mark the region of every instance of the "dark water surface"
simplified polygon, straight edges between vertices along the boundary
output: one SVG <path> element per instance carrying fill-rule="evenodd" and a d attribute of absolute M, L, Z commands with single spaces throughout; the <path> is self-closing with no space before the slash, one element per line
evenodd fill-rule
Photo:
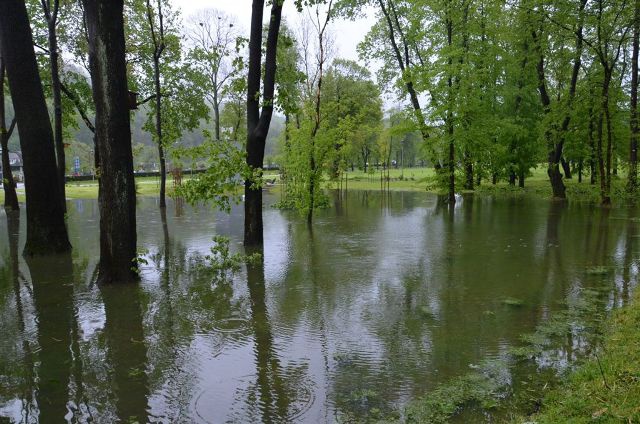
<path fill-rule="evenodd" d="M 244 267 L 228 281 L 214 278 L 205 266 L 214 235 L 230 236 L 232 251 L 242 251 L 242 206 L 234 207 L 230 216 L 204 207 L 194 208 L 170 201 L 165 223 L 154 198 L 138 201 L 139 245 L 145 250 L 140 287 L 99 287 L 92 283 L 98 252 L 98 212 L 95 200 L 74 200 L 69 203 L 69 228 L 74 248 L 72 256 L 26 260 L 21 255 L 26 218 L 0 214 L 0 416 L 13 422 L 100 422 L 334 422 L 344 419 L 363 420 L 375 414 L 399 410 L 403 405 L 487 360 L 502 358 L 521 343 L 520 335 L 530 332 L 589 288 L 599 288 L 605 311 L 624 304 L 636 282 L 639 268 L 637 242 L 640 232 L 634 209 L 605 210 L 582 204 L 561 205 L 539 200 L 475 198 L 461 199 L 452 211 L 429 194 L 354 192 L 332 198 L 332 208 L 318 213 L 312 235 L 299 214 L 266 208 L 264 266 Z M 575 340 L 559 351 L 565 366 L 571 363 Z M 267 204 L 278 199 L 267 195 Z"/>

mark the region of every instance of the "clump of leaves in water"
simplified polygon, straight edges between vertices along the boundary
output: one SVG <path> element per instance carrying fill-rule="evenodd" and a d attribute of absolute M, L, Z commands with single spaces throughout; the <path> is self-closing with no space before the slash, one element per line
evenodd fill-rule
<path fill-rule="evenodd" d="M 214 278 L 223 280 L 239 271 L 243 263 L 259 261 L 262 256 L 259 252 L 248 255 L 237 253 L 231 254 L 229 245 L 230 241 L 227 237 L 221 236 L 213 236 L 214 245 L 210 248 L 211 254 L 205 256 L 206 266 L 206 270 L 212 274 Z"/>
<path fill-rule="evenodd" d="M 519 307 L 524 305 L 524 301 L 520 299 L 509 297 L 506 298 L 502 300 L 503 305 L 514 307 Z"/>
<path fill-rule="evenodd" d="M 589 267 L 586 269 L 586 273 L 590 275 L 604 275 L 608 274 L 610 271 L 609 267 L 603 266 L 592 266 L 594 267 Z"/>
<path fill-rule="evenodd" d="M 518 358 L 535 358 L 540 356 L 558 341 L 571 335 L 574 340 L 588 337 L 596 341 L 600 336 L 600 327 L 603 320 L 601 301 L 601 293 L 595 290 L 583 289 L 580 297 L 574 300 L 565 310 L 556 312 L 547 320 L 540 324 L 533 333 L 521 335 L 523 346 L 511 349 L 510 353 Z M 573 349 L 580 348 L 579 343 Z"/>
<path fill-rule="evenodd" d="M 475 370 L 462 376 L 453 379 L 446 383 L 439 386 L 423 398 L 412 402 L 406 409 L 406 423 L 445 423 L 462 408 L 466 405 L 474 403 L 485 409 L 491 409 L 497 407 L 497 400 L 507 396 L 511 381 L 508 364 L 502 360 L 485 361 L 481 366 L 471 366 Z"/>

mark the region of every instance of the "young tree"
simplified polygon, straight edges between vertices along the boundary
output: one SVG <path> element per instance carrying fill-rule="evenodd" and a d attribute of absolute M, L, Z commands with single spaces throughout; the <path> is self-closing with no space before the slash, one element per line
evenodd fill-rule
<path fill-rule="evenodd" d="M 166 207 L 166 179 L 168 158 L 172 145 L 181 138 L 185 130 L 192 130 L 199 127 L 201 118 L 206 118 L 208 112 L 204 102 L 206 87 L 198 86 L 201 81 L 198 69 L 193 69 L 192 64 L 185 62 L 182 53 L 182 37 L 180 33 L 181 22 L 179 13 L 174 10 L 168 0 L 135 0 L 127 3 L 127 35 L 130 62 L 129 69 L 132 76 L 132 81 L 143 99 L 138 103 L 142 105 L 153 100 L 152 107 L 143 106 L 147 116 L 143 129 L 152 133 L 157 147 L 160 170 L 160 208 Z"/>
<path fill-rule="evenodd" d="M 25 4 L 23 0 L 9 0 L 0 3 L 0 43 L 4 58 L 20 137 L 20 142 L 24 161 L 25 187 L 27 199 L 27 235 L 24 251 L 26 255 L 42 254 L 68 251 L 71 247 L 68 238 L 62 206 L 62 198 L 58 182 L 53 136 L 39 74 L 33 45 L 33 41 Z"/>
<path fill-rule="evenodd" d="M 100 220 L 100 258 L 98 282 L 103 283 L 131 282 L 137 279 L 136 248 L 136 201 L 131 144 L 129 101 L 126 66 L 123 9 L 123 0 L 83 0 L 86 16 L 89 44 L 89 51 L 93 96 L 96 109 L 96 143 L 99 151 L 100 165 L 100 189 L 99 198 Z"/>
<path fill-rule="evenodd" d="M 239 70 L 234 62 L 241 59 L 235 56 L 239 35 L 240 35 L 235 18 L 215 9 L 204 9 L 191 16 L 188 20 L 188 31 L 187 36 L 192 45 L 188 53 L 188 60 L 197 72 L 202 76 L 201 83 L 207 101 L 213 110 L 214 118 L 214 136 L 216 140 L 221 140 L 221 108 L 229 94 L 232 82 Z"/>

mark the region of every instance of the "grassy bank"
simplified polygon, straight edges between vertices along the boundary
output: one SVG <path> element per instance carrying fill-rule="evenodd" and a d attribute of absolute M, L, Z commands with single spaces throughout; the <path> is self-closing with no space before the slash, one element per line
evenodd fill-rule
<path fill-rule="evenodd" d="M 98 183 L 96 179 L 95 181 L 91 181 L 71 182 L 66 184 L 66 197 L 69 199 L 93 199 L 98 197 Z M 141 196 L 151 196 L 159 194 L 159 179 L 156 177 L 140 177 L 135 179 L 137 192 Z M 18 198 L 21 203 L 25 200 L 25 194 L 24 187 L 17 189 Z M 169 177 L 167 181 L 167 186 L 169 190 L 172 188 L 172 181 Z M 0 188 L 0 201 L 4 201 L 4 191 Z"/>
<path fill-rule="evenodd" d="M 551 198 L 551 190 L 545 167 L 541 166 L 531 171 L 531 175 L 526 179 L 525 188 L 513 187 L 503 180 L 494 185 L 489 181 L 484 180 L 481 185 L 476 187 L 475 193 L 505 197 L 520 196 L 534 196 L 544 198 Z M 418 168 L 390 169 L 388 185 L 383 181 L 384 185 L 393 191 L 413 191 L 437 193 L 444 192 L 438 187 L 434 168 Z M 346 188 L 350 190 L 381 190 L 381 172 L 366 173 L 361 170 L 355 170 L 344 175 L 342 181 L 333 181 L 325 180 L 324 185 L 328 188 Z M 597 202 L 599 198 L 599 185 L 590 185 L 587 177 L 582 183 L 578 183 L 576 175 L 573 179 L 565 180 L 568 199 L 576 201 L 592 201 Z M 66 191 L 67 199 L 86 199 L 97 198 L 98 190 L 97 181 L 68 182 Z M 140 177 L 136 179 L 137 191 L 139 196 L 154 196 L 159 194 L 159 177 Z M 625 175 L 613 176 L 612 187 L 612 200 L 624 198 Z M 264 173 L 267 180 L 278 179 L 277 171 L 269 171 Z M 168 193 L 172 191 L 173 181 L 170 175 L 167 179 L 167 185 Z M 18 189 L 19 200 L 24 202 L 24 189 Z M 458 188 L 462 186 L 461 175 L 457 175 Z M 0 203 L 4 198 L 4 192 L 0 189 Z M 185 176 L 185 180 L 190 177 Z"/>
<path fill-rule="evenodd" d="M 633 303 L 615 312 L 613 316 L 607 323 L 608 331 L 598 355 L 581 366 L 569 376 L 565 383 L 551 392 L 543 401 L 541 412 L 535 416 L 520 420 L 517 422 L 546 423 L 640 423 L 640 296 L 636 294 Z"/>
<path fill-rule="evenodd" d="M 544 198 L 551 198 L 552 194 L 545 165 L 531 170 L 530 174 L 525 181 L 525 187 L 511 186 L 505 181 L 501 181 L 494 185 L 488 180 L 483 180 L 480 185 L 475 187 L 474 193 L 506 197 L 521 196 L 532 196 Z M 434 168 L 406 168 L 404 169 L 390 169 L 388 187 L 391 191 L 418 191 L 444 194 L 444 190 L 438 186 Z M 381 172 L 365 173 L 360 170 L 346 173 L 346 183 L 343 177 L 342 182 L 326 181 L 326 186 L 330 188 L 337 188 L 341 183 L 343 188 L 358 190 L 381 190 Z M 567 190 L 567 199 L 577 201 L 600 201 L 599 184 L 590 185 L 588 175 L 580 184 L 576 175 L 572 179 L 564 179 Z M 612 176 L 612 200 L 624 198 L 624 189 L 626 182 L 626 175 Z M 457 175 L 457 188 L 462 187 L 462 175 Z M 458 189 L 458 192 L 464 193 L 468 191 Z"/>

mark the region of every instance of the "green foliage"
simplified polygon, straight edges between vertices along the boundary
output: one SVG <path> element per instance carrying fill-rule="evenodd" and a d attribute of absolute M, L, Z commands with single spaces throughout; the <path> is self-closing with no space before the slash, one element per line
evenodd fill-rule
<path fill-rule="evenodd" d="M 261 260 L 262 256 L 259 252 L 248 255 L 237 253 L 231 254 L 229 245 L 230 241 L 227 237 L 220 236 L 216 236 L 212 238 L 214 243 L 210 250 L 210 254 L 205 256 L 203 267 L 212 276 L 214 280 L 220 282 L 227 281 L 230 276 L 240 271 L 242 264 L 250 262 L 254 263 Z"/>
<path fill-rule="evenodd" d="M 246 164 L 244 151 L 232 142 L 221 140 L 212 140 L 207 132 L 208 137 L 201 145 L 189 148 L 179 148 L 174 151 L 174 155 L 177 160 L 206 160 L 206 172 L 199 174 L 192 179 L 188 180 L 176 189 L 176 195 L 185 197 L 188 202 L 194 204 L 200 202 L 210 202 L 222 210 L 229 211 L 231 202 L 240 202 L 241 194 L 237 187 L 246 180 L 254 181 L 254 186 L 259 187 L 261 183 L 261 170 L 251 170 Z"/>
<path fill-rule="evenodd" d="M 431 391 L 428 396 L 423 399 L 412 402 L 406 409 L 406 423 L 447 423 L 454 414 L 459 411 L 461 407 L 471 404 L 476 404 L 484 409 L 491 409 L 497 406 L 496 400 L 506 396 L 511 381 L 510 374 L 507 364 L 501 361 L 486 361 L 468 374 L 455 378 Z"/>

